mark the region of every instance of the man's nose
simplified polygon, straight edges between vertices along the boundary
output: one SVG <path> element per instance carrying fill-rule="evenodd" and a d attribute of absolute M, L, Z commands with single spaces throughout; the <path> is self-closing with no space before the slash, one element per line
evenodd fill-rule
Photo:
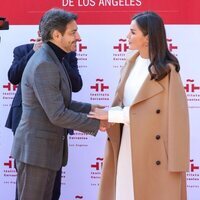
<path fill-rule="evenodd" d="M 80 34 L 77 32 L 76 35 L 76 39 L 77 41 L 81 40 Z"/>

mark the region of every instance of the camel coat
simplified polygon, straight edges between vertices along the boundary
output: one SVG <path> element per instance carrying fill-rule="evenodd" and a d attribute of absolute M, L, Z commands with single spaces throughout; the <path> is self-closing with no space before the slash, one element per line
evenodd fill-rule
<path fill-rule="evenodd" d="M 134 185 L 134 192 L 135 200 L 187 200 L 186 189 L 186 172 L 189 168 L 189 125 L 187 101 L 183 85 L 181 81 L 180 74 L 176 72 L 174 67 L 170 65 L 171 72 L 164 78 L 160 81 L 150 80 L 150 74 L 146 79 L 130 108 L 131 149 L 132 159 L 132 166 Z M 117 162 L 120 145 L 120 141 L 122 130 L 122 124 L 114 124 L 108 131 L 108 139 L 106 144 L 103 169 L 100 186 L 98 200 L 115 200 L 116 186 L 116 176 Z M 130 72 L 139 53 L 137 53 L 128 60 L 121 72 L 121 76 L 114 100 L 112 106 L 122 106 L 124 86 Z"/>

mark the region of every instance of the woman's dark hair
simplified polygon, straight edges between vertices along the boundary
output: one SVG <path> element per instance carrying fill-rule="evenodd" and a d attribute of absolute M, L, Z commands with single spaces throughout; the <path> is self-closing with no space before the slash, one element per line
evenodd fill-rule
<path fill-rule="evenodd" d="M 53 9 L 48 10 L 42 17 L 40 21 L 39 28 L 39 29 L 42 39 L 43 42 L 46 42 L 52 39 L 52 34 L 54 30 L 58 30 L 62 35 L 66 31 L 66 27 L 68 23 L 69 23 L 73 20 L 77 20 L 77 15 L 73 14 L 74 13 L 66 12 L 65 10 L 57 8 L 53 8 Z"/>
<path fill-rule="evenodd" d="M 167 41 L 165 29 L 163 21 L 160 16 L 153 12 L 147 11 L 135 15 L 131 20 L 135 20 L 139 28 L 145 36 L 148 35 L 149 39 L 149 52 L 150 60 L 151 62 L 149 66 L 149 70 L 151 77 L 151 79 L 160 80 L 164 78 L 170 71 L 169 63 L 174 65 L 177 72 L 181 69 L 180 68 L 179 63 L 177 59 L 168 49 L 167 45 Z"/>

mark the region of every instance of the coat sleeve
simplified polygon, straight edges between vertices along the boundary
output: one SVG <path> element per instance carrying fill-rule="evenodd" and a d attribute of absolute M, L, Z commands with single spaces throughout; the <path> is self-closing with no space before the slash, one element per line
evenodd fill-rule
<path fill-rule="evenodd" d="M 91 108 L 91 105 L 92 104 L 79 102 L 72 100 L 70 105 L 69 108 L 70 109 L 76 112 L 80 112 L 88 114 L 90 112 Z"/>
<path fill-rule="evenodd" d="M 170 77 L 169 84 L 169 99 L 168 132 L 168 167 L 169 171 L 177 172 L 184 171 L 188 171 L 189 167 L 189 118 L 187 100 L 185 92 L 180 76 L 180 74 L 175 71 L 174 67 L 171 67 Z"/>
<path fill-rule="evenodd" d="M 8 78 L 11 83 L 15 85 L 19 84 L 21 81 L 22 75 L 26 65 L 30 58 L 34 53 L 34 50 L 32 49 L 33 45 L 31 44 L 26 44 L 28 45 L 23 45 L 19 46 L 14 49 L 13 54 L 14 58 L 11 66 L 8 72 Z"/>

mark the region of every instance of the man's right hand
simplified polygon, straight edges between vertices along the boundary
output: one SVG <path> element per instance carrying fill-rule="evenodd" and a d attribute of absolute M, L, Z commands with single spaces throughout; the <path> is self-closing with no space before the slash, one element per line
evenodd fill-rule
<path fill-rule="evenodd" d="M 36 51 L 41 48 L 41 47 L 43 43 L 41 37 L 38 37 L 35 41 L 33 48 L 34 51 Z"/>
<path fill-rule="evenodd" d="M 105 132 L 107 128 L 108 129 L 110 127 L 110 123 L 106 120 L 100 120 L 100 125 L 99 130 Z"/>

